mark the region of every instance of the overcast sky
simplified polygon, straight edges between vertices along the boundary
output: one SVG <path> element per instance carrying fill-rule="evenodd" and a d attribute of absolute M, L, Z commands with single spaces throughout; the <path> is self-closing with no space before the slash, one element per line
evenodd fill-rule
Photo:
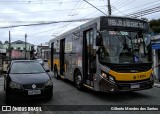
<path fill-rule="evenodd" d="M 19 40 L 23 40 L 24 42 L 24 36 L 26 32 L 27 34 L 27 42 L 37 45 L 47 42 L 51 39 L 56 35 L 59 35 L 64 32 L 72 28 L 76 27 L 84 22 L 61 23 L 46 25 L 36 26 L 24 27 L 8 28 L 2 29 L 1 27 L 5 27 L 13 25 L 27 24 L 44 22 L 57 21 L 62 21 L 78 19 L 87 18 L 91 18 L 100 16 L 104 16 L 104 14 L 94 8 L 82 0 L 0 0 L 0 37 L 0 41 L 4 42 L 4 41 L 8 40 L 9 35 L 8 35 L 10 30 L 11 32 L 11 39 L 12 41 Z M 110 0 L 111 2 L 112 10 L 112 14 L 115 15 L 123 16 L 139 11 L 146 9 L 151 8 L 158 6 L 160 6 L 160 0 Z M 107 0 L 86 0 L 98 8 L 102 11 L 107 14 L 108 13 L 107 6 Z M 152 19 L 156 19 L 160 18 L 160 12 L 156 13 L 144 16 L 150 20 Z"/>

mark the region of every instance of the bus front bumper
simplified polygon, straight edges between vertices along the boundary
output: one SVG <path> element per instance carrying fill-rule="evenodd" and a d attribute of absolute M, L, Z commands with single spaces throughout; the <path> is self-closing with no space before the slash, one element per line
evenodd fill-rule
<path fill-rule="evenodd" d="M 146 79 L 147 80 L 135 81 L 117 81 L 114 83 L 112 83 L 102 78 L 100 82 L 99 83 L 99 90 L 105 92 L 120 92 L 131 91 L 135 91 L 139 90 L 148 89 L 152 88 L 154 84 L 154 80 Z"/>

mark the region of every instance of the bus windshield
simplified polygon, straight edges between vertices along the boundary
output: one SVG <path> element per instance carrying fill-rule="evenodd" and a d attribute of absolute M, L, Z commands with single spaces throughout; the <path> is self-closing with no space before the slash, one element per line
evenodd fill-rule
<path fill-rule="evenodd" d="M 99 54 L 99 59 L 104 62 L 111 63 L 147 63 L 149 62 L 148 55 L 148 51 L 150 48 L 149 46 L 151 41 L 150 39 L 150 35 L 147 33 L 143 33 L 140 31 L 121 31 L 115 30 L 117 31 L 102 31 L 103 47 L 102 45 L 99 49 L 100 53 Z"/>

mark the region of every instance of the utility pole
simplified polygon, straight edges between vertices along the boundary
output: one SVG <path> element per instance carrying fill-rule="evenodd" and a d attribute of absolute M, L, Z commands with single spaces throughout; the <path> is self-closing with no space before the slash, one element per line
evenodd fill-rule
<path fill-rule="evenodd" d="M 111 15 L 111 9 L 110 0 L 108 0 L 108 15 Z"/>
<path fill-rule="evenodd" d="M 86 0 L 82 0 L 84 1 L 90 5 L 95 8 L 102 13 L 107 16 L 107 14 L 102 11 L 87 1 Z"/>
<path fill-rule="evenodd" d="M 11 39 L 10 30 L 9 33 L 9 59 L 11 59 Z"/>
<path fill-rule="evenodd" d="M 42 57 L 42 42 L 41 44 L 41 59 Z"/>
<path fill-rule="evenodd" d="M 27 32 L 25 35 L 25 60 L 26 58 L 26 51 L 27 45 L 26 44 Z"/>

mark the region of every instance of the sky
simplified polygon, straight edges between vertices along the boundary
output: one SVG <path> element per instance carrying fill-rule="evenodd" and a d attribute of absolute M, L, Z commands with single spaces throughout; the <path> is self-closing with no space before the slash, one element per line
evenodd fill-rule
<path fill-rule="evenodd" d="M 46 25 L 32 26 L 25 26 L 10 28 L 2 28 L 14 25 L 21 25 L 39 23 L 49 22 L 56 21 L 63 21 L 81 19 L 90 18 L 94 18 L 100 16 L 104 16 L 104 12 L 107 16 L 108 14 L 108 10 L 107 8 L 108 0 L 86 0 L 90 3 L 95 6 L 103 12 L 99 11 L 93 7 L 83 0 L 0 0 L 0 41 L 4 42 L 5 41 L 9 39 L 9 30 L 11 34 L 11 41 L 22 40 L 23 42 L 25 38 L 25 34 L 27 34 L 27 42 L 28 42 L 35 45 L 39 45 L 42 43 L 48 42 L 48 41 L 56 36 L 61 34 L 86 22 L 88 21 L 80 22 L 64 23 L 55 23 Z M 154 8 L 160 6 L 160 0 L 110 0 L 110 1 L 112 8 L 112 15 L 123 16 L 129 15 L 139 11 L 142 11 L 147 9 Z M 142 16 L 142 18 L 147 18 L 148 20 L 155 19 L 159 19 L 160 17 L 160 12 L 159 12 L 148 15 Z"/>

